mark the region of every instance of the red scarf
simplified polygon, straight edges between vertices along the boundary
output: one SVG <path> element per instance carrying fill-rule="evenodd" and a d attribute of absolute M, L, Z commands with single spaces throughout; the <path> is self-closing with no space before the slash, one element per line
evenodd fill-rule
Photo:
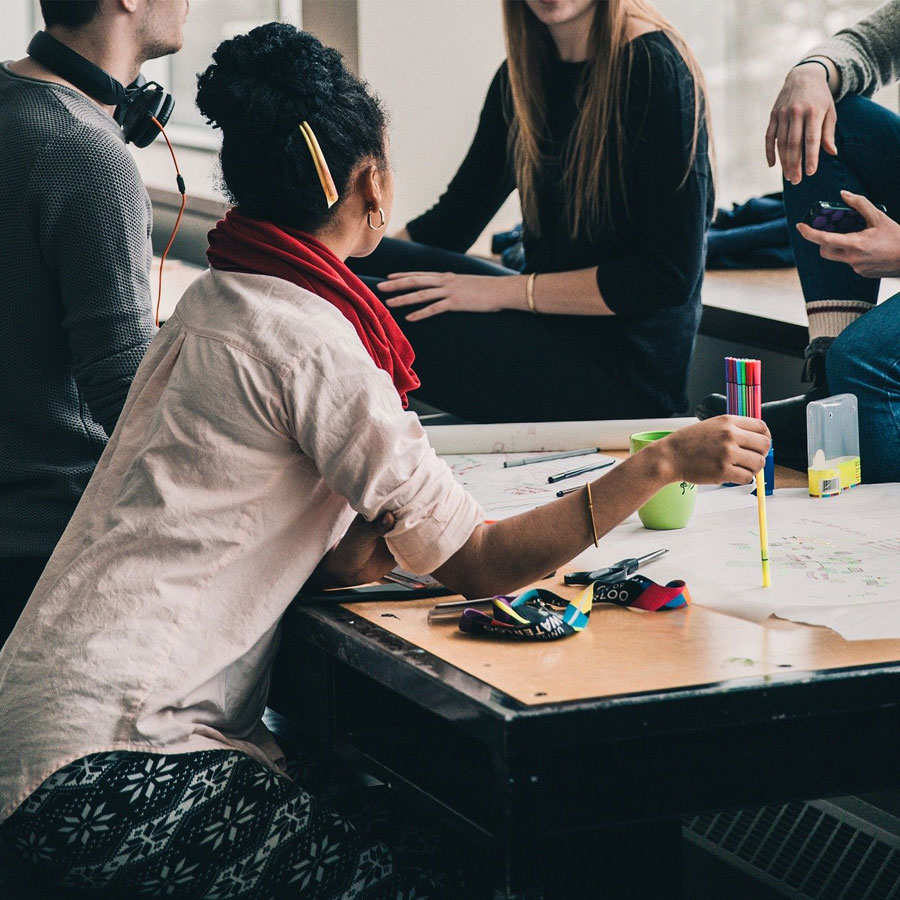
<path fill-rule="evenodd" d="M 354 327 L 364 347 L 377 366 L 390 374 L 404 408 L 408 406 L 407 393 L 421 385 L 411 366 L 415 356 L 412 347 L 385 307 L 365 284 L 326 246 L 308 234 L 247 217 L 235 209 L 230 209 L 209 234 L 208 260 L 211 267 L 219 270 L 276 276 L 312 292 L 335 306 Z"/>

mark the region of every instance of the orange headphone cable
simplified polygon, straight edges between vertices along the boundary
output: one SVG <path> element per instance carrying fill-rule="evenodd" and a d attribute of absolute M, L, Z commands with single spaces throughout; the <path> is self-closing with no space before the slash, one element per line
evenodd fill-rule
<path fill-rule="evenodd" d="M 156 117 L 150 117 L 164 137 L 172 158 L 176 174 L 176 183 L 181 196 L 180 208 L 168 242 L 162 254 L 160 262 L 158 293 L 155 315 L 155 324 L 159 328 L 159 316 L 161 301 L 163 267 L 180 225 L 186 205 L 186 190 L 184 181 L 179 168 L 172 144 L 167 135 L 163 126 Z"/>

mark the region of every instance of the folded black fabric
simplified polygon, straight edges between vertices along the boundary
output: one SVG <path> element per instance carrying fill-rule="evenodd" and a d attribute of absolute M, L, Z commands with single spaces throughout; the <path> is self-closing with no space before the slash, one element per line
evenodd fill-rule
<path fill-rule="evenodd" d="M 742 204 L 734 204 L 731 210 L 719 209 L 707 235 L 706 269 L 746 269 L 792 267 L 795 263 L 790 245 L 788 227 L 783 207 L 782 194 L 778 192 L 753 198 Z"/>
<path fill-rule="evenodd" d="M 784 218 L 783 196 L 782 192 L 775 192 L 750 199 L 742 204 L 733 204 L 731 210 L 718 208 L 711 229 L 725 230 L 758 224 Z"/>

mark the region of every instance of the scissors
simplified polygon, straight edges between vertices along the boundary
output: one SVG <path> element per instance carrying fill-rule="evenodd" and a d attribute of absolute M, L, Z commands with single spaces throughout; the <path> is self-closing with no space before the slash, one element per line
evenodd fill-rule
<path fill-rule="evenodd" d="M 587 585 L 597 581 L 602 581 L 608 583 L 614 583 L 623 580 L 633 574 L 639 567 L 656 559 L 667 553 L 668 549 L 660 549 L 638 558 L 627 558 L 619 561 L 610 566 L 592 571 L 584 571 L 569 573 L 564 576 L 564 584 L 569 585 Z"/>

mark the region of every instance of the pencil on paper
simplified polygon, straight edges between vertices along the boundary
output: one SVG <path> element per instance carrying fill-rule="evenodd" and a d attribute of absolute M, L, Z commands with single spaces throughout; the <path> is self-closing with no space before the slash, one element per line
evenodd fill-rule
<path fill-rule="evenodd" d="M 762 471 L 755 476 L 757 492 L 761 563 L 762 571 L 762 586 L 766 588 L 771 586 L 770 566 L 768 552 L 767 519 L 765 496 L 765 486 L 764 475 Z"/>
<path fill-rule="evenodd" d="M 605 468 L 614 464 L 616 460 L 608 460 L 610 461 L 583 467 L 554 475 L 548 477 L 547 481 L 552 484 L 568 478 L 573 477 L 600 469 Z"/>
<path fill-rule="evenodd" d="M 509 468 L 536 463 L 578 456 L 591 454 L 599 452 L 599 448 L 595 447 L 566 451 L 540 456 L 514 460 L 508 460 L 503 463 L 503 468 Z"/>

